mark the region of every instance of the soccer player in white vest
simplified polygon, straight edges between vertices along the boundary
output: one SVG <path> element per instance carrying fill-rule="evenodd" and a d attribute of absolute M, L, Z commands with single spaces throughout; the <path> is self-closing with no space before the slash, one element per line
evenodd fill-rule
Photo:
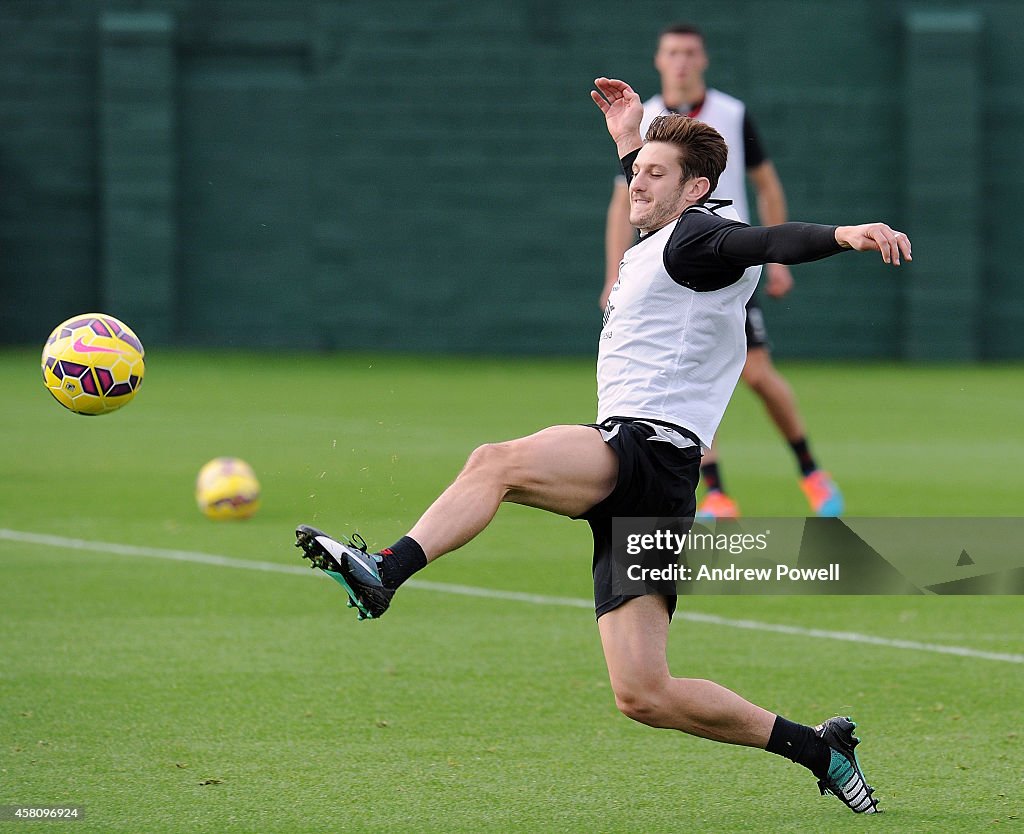
<path fill-rule="evenodd" d="M 803 765 L 818 778 L 820 791 L 832 793 L 856 813 L 873 813 L 878 805 L 854 755 L 853 721 L 839 716 L 813 726 L 798 724 L 758 706 L 712 681 L 671 676 L 666 655 L 668 628 L 678 600 L 674 584 L 627 595 L 612 560 L 613 517 L 676 517 L 684 536 L 692 522 L 701 450 L 710 445 L 745 361 L 744 307 L 757 279 L 749 268 L 769 261 L 796 263 L 826 257 L 850 249 L 879 252 L 885 264 L 911 258 L 910 240 L 884 223 L 844 226 L 792 223 L 757 228 L 717 215 L 709 198 L 727 161 L 728 147 L 717 130 L 681 114 L 655 118 L 643 142 L 639 130 L 643 112 L 639 96 L 623 81 L 598 78 L 591 96 L 602 112 L 630 185 L 630 220 L 642 238 L 627 251 L 609 300 L 597 358 L 598 412 L 596 424 L 552 426 L 525 438 L 478 447 L 457 477 L 397 543 L 371 554 L 360 538 L 347 544 L 305 524 L 296 529 L 296 544 L 311 562 L 341 584 L 361 620 L 381 617 L 402 583 L 429 563 L 467 543 L 488 525 L 503 502 L 513 502 L 588 521 L 594 536 L 593 572 L 596 616 L 611 685 L 618 708 L 635 721 L 722 742 L 766 749 Z"/>
<path fill-rule="evenodd" d="M 654 64 L 661 78 L 661 93 L 644 102 L 644 118 L 641 124 L 642 136 L 656 116 L 672 113 L 688 114 L 716 128 L 729 145 L 729 162 L 712 197 L 730 199 L 740 221 L 749 223 L 745 173 L 756 191 L 758 217 L 762 225 L 779 225 L 787 220 L 785 194 L 774 166 L 764 151 L 753 122 L 743 102 L 705 84 L 704 76 L 709 63 L 701 30 L 692 24 L 680 23 L 667 26 L 660 34 Z M 741 379 L 761 398 L 764 407 L 793 452 L 800 474 L 800 486 L 816 515 L 837 516 L 843 512 L 843 497 L 833 478 L 819 466 L 810 449 L 806 431 L 793 390 L 773 364 L 763 315 L 756 292 L 748 301 L 746 326 L 747 356 Z M 614 185 L 606 222 L 606 277 L 601 302 L 602 309 L 617 277 L 622 254 L 634 243 L 635 232 L 629 221 L 629 206 L 625 178 L 619 177 Z M 740 512 L 738 504 L 725 489 L 716 443 L 701 462 L 701 479 L 707 491 L 698 509 L 698 518 L 737 517 Z M 785 264 L 766 264 L 766 292 L 773 297 L 782 297 L 794 286 L 791 272 Z"/>

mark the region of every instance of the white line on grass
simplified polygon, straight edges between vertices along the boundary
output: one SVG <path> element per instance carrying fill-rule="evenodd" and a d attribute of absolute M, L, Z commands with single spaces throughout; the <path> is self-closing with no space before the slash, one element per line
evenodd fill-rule
<path fill-rule="evenodd" d="M 128 545 L 71 538 L 0 528 L 0 539 L 44 546 L 195 563 L 242 569 L 309 576 L 315 575 L 309 568 L 236 558 L 198 552 Z M 991 652 L 963 647 L 879 637 L 857 633 L 815 629 L 743 619 L 734 619 L 692 612 L 676 612 L 676 618 L 688 621 L 749 630 L 847 642 L 1019 664 L 1024 664 L 1024 654 Z M 427 591 L 550 606 L 592 609 L 592 602 L 584 599 L 542 595 L 420 580 L 411 580 L 404 586 Z"/>

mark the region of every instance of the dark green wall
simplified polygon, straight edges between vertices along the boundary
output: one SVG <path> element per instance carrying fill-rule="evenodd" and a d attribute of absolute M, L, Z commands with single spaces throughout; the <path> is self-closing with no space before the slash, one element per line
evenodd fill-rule
<path fill-rule="evenodd" d="M 779 355 L 825 357 L 993 358 L 1024 356 L 1024 283 L 1016 274 L 1024 115 L 1024 4 L 1017 2 L 637 2 L 522 0 L 341 2 L 2 0 L 0 12 L 0 342 L 40 344 L 54 324 L 70 314 L 98 308 L 127 319 L 147 343 L 501 352 L 592 353 L 600 318 L 596 305 L 602 277 L 604 217 L 615 157 L 587 90 L 596 74 L 625 77 L 646 96 L 658 90 L 650 56 L 659 26 L 684 14 L 705 27 L 711 58 L 710 83 L 747 100 L 786 187 L 792 217 L 823 222 L 888 221 L 912 233 L 916 263 L 898 273 L 854 254 L 796 268 L 797 288 L 786 300 L 765 302 L 773 342 Z"/>

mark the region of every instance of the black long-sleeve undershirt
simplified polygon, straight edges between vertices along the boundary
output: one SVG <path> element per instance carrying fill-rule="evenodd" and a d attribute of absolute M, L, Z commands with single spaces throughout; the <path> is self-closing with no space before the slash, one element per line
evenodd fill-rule
<path fill-rule="evenodd" d="M 697 291 L 717 290 L 734 283 L 747 267 L 768 263 L 796 264 L 817 260 L 846 250 L 835 241 L 835 226 L 793 222 L 768 227 L 753 227 L 697 209 L 689 209 L 679 218 L 664 250 L 664 266 L 675 282 Z"/>

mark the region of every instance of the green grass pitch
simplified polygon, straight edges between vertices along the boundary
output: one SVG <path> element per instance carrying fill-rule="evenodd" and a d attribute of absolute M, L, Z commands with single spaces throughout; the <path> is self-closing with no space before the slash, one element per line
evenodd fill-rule
<path fill-rule="evenodd" d="M 117 414 L 89 419 L 65 412 L 41 388 L 36 350 L 0 351 L 0 530 L 128 545 L 137 550 L 79 549 L 0 539 L 0 804 L 83 804 L 87 818 L 46 828 L 75 832 L 448 832 L 805 831 L 978 832 L 1022 825 L 1021 598 L 700 598 L 680 601 L 683 611 L 1015 655 L 1002 661 L 677 620 L 669 643 L 674 674 L 715 679 L 767 707 L 806 723 L 848 711 L 862 727 L 861 759 L 886 812 L 876 819 L 855 818 L 836 799 L 819 797 L 809 774 L 777 757 L 635 725 L 614 710 L 591 610 L 582 606 L 461 595 L 420 586 L 403 589 L 386 619 L 358 624 L 336 585 L 317 573 L 271 572 L 136 555 L 143 549 L 197 552 L 292 567 L 302 564 L 290 531 L 303 520 L 340 533 L 357 529 L 377 548 L 403 534 L 478 443 L 523 435 L 555 422 L 589 422 L 595 405 L 592 362 L 571 360 L 471 360 L 353 356 L 151 353 L 139 399 Z M 785 365 L 801 399 L 814 448 L 842 486 L 852 515 L 1020 515 L 1024 461 L 1022 367 Z M 590 593 L 588 529 L 582 523 L 506 506 L 483 536 L 420 575 L 424 581 L 587 601 Z M 722 429 L 723 472 L 746 514 L 804 515 L 792 461 L 749 391 L 739 390 Z M 248 523 L 210 523 L 195 510 L 191 489 L 200 464 L 217 455 L 238 455 L 253 464 L 265 488 L 263 509 Z M 34 830 L 41 825 L 9 822 L 0 830 Z"/>

